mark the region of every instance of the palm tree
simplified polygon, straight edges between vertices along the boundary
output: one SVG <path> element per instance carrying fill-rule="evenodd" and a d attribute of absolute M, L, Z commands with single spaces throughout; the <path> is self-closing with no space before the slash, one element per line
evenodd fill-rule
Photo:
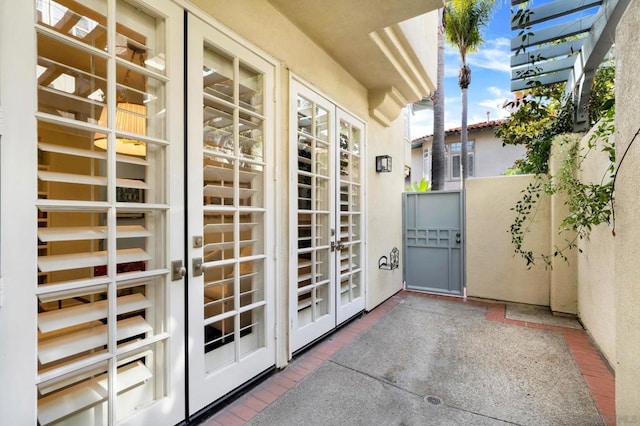
<path fill-rule="evenodd" d="M 461 174 L 462 188 L 464 189 L 466 179 L 468 175 L 468 146 L 467 123 L 467 111 L 468 105 L 467 90 L 471 82 L 471 71 L 466 61 L 467 54 L 477 51 L 484 40 L 481 33 L 481 28 L 487 24 L 496 0 L 449 0 L 445 6 L 446 20 L 445 33 L 447 41 L 459 50 L 461 63 L 458 78 L 458 84 L 461 90 L 462 106 L 461 129 Z"/>
<path fill-rule="evenodd" d="M 433 102 L 434 119 L 432 153 L 431 157 L 432 165 L 432 185 L 431 183 L 432 190 L 440 190 L 444 189 L 445 168 L 444 161 L 444 136 L 445 132 L 444 125 L 444 40 L 445 36 L 444 21 L 444 10 L 442 7 L 438 12 L 439 19 L 438 30 L 437 77 L 436 91 Z"/>

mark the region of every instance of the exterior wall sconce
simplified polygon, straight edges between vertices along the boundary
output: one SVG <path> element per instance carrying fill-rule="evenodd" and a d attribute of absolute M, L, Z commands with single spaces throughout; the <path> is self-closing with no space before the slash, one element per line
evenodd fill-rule
<path fill-rule="evenodd" d="M 392 170 L 392 160 L 391 156 L 387 155 L 383 155 L 379 156 L 376 156 L 376 172 L 380 173 L 381 172 L 391 172 Z"/>

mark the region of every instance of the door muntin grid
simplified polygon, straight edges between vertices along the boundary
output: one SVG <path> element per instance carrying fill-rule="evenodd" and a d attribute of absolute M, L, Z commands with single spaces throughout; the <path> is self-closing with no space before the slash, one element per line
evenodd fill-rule
<path fill-rule="evenodd" d="M 331 299 L 330 254 L 331 230 L 330 195 L 332 150 L 330 136 L 330 111 L 304 96 L 298 95 L 296 103 L 297 124 L 296 128 L 297 146 L 297 279 L 296 288 L 298 329 L 312 324 L 331 313 Z"/>
<path fill-rule="evenodd" d="M 338 236 L 337 267 L 339 275 L 339 291 L 338 302 L 339 306 L 344 306 L 363 296 L 361 251 L 362 243 L 362 202 L 361 157 L 363 142 L 363 133 L 361 128 L 342 118 L 339 121 L 339 177 L 337 181 L 339 198 L 338 228 L 339 232 Z"/>
<path fill-rule="evenodd" d="M 169 395 L 167 307 L 167 184 L 165 176 L 169 143 L 166 137 L 166 87 L 169 81 L 168 71 L 150 65 L 151 58 L 166 57 L 166 23 L 162 15 L 147 7 L 114 0 L 93 3 L 93 9 L 68 2 L 36 0 L 38 115 L 38 283 L 36 291 L 38 302 L 38 422 L 43 425 L 60 421 L 89 425 L 112 424 Z M 134 153 L 122 150 L 122 142 L 145 149 Z M 122 126 L 131 117 L 139 126 Z"/>
<path fill-rule="evenodd" d="M 200 349 L 205 352 L 205 372 L 213 373 L 240 361 L 256 350 L 266 347 L 265 234 L 265 212 L 264 111 L 264 75 L 239 59 L 209 45 L 204 45 L 202 77 L 203 114 L 202 118 L 203 190 L 203 305 L 204 347 Z"/>

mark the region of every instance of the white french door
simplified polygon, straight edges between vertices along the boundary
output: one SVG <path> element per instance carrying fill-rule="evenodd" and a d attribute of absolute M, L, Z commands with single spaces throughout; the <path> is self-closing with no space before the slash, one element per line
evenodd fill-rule
<path fill-rule="evenodd" d="M 217 30 L 190 15 L 188 23 L 188 168 L 189 298 L 189 408 L 191 415 L 275 364 L 273 252 L 272 248 L 273 210 L 269 195 L 272 172 L 274 66 Z"/>
<path fill-rule="evenodd" d="M 183 192 L 181 184 L 170 179 L 168 172 L 183 174 L 182 104 L 171 101 L 182 97 L 182 10 L 166 0 L 141 1 L 99 0 L 81 2 L 66 0 L 34 0 L 37 44 L 37 116 L 38 180 L 37 215 L 38 239 L 38 280 L 35 292 L 38 303 L 38 325 L 37 424 L 105 425 L 120 424 L 175 424 L 184 418 L 184 379 L 182 375 L 184 286 L 182 280 L 171 282 L 169 260 L 183 257 Z"/>
<path fill-rule="evenodd" d="M 336 214 L 337 225 L 336 254 L 337 271 L 336 282 L 336 308 L 337 324 L 342 323 L 363 310 L 365 305 L 364 292 L 364 254 L 363 229 L 364 225 L 363 210 L 363 179 L 362 170 L 365 132 L 363 123 L 359 120 L 342 110 L 338 109 L 337 113 L 338 129 L 338 152 L 339 172 L 336 181 L 339 200 L 339 210 Z"/>
<path fill-rule="evenodd" d="M 291 159 L 292 180 L 291 187 L 291 222 L 290 315 L 290 351 L 294 352 L 323 335 L 364 309 L 364 287 L 362 257 L 363 250 L 362 229 L 362 155 L 364 151 L 364 124 L 356 118 L 337 108 L 334 104 L 296 80 L 292 78 L 290 91 Z"/>

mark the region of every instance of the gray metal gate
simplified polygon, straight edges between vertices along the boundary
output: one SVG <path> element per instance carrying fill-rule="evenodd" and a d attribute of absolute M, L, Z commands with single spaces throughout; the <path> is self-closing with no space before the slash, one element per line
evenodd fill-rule
<path fill-rule="evenodd" d="M 403 217 L 404 277 L 408 289 L 432 292 L 451 295 L 462 295 L 464 286 L 464 237 L 463 228 L 464 220 L 463 191 L 438 191 L 436 192 L 411 192 L 403 194 Z"/>

